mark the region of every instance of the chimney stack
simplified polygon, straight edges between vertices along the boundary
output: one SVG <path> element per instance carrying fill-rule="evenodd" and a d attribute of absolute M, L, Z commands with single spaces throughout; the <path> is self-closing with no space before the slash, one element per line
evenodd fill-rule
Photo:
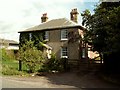
<path fill-rule="evenodd" d="M 46 22 L 48 20 L 47 13 L 44 13 L 42 17 L 41 18 L 41 23 Z"/>
<path fill-rule="evenodd" d="M 78 14 L 80 13 L 77 12 L 77 8 L 73 9 L 72 10 L 70 13 L 70 19 L 75 22 L 78 23 Z"/>

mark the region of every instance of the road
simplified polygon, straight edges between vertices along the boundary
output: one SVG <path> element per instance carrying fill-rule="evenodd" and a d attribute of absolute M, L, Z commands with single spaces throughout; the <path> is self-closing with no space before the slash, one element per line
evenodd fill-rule
<path fill-rule="evenodd" d="M 18 76 L 20 77 L 16 76 L 15 77 L 11 76 L 7 76 L 1 77 L 0 78 L 2 81 L 2 88 L 80 88 L 78 89 L 83 88 L 119 88 L 119 86 L 115 85 L 112 84 L 104 81 L 98 78 L 95 74 L 91 73 L 84 75 L 80 76 L 76 74 L 72 73 L 63 73 L 61 74 L 54 74 L 43 76 L 26 77 Z"/>

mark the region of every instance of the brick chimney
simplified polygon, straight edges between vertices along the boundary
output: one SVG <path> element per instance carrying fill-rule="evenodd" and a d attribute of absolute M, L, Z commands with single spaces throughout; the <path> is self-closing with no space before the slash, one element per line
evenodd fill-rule
<path fill-rule="evenodd" d="M 78 23 L 78 14 L 80 13 L 77 12 L 77 8 L 73 9 L 72 10 L 70 13 L 70 19 L 75 22 Z"/>
<path fill-rule="evenodd" d="M 41 18 L 41 23 L 46 22 L 48 20 L 47 13 L 44 13 L 42 17 Z"/>

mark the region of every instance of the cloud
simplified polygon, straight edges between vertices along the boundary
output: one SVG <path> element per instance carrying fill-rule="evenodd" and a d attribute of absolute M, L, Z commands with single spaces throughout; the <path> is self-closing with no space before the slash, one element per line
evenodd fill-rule
<path fill-rule="evenodd" d="M 70 13 L 71 9 L 76 8 L 78 8 L 78 12 L 79 10 L 80 12 L 86 8 L 85 4 L 84 2 L 88 0 L 0 0 L 0 26 L 1 24 L 0 31 L 0 37 L 13 39 L 18 41 L 18 39 L 19 37 L 17 32 L 33 26 L 41 23 L 41 17 L 43 13 L 48 13 L 49 20 L 57 18 L 61 18 L 65 17 L 69 19 L 70 17 Z M 81 22 L 81 18 L 79 18 L 79 22 Z"/>

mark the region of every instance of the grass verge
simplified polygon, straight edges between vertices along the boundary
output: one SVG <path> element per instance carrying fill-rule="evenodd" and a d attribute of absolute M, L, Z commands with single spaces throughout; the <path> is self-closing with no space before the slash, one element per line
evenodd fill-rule
<path fill-rule="evenodd" d="M 1 66 L 2 66 L 2 70 L 0 72 L 2 75 L 14 75 L 27 76 L 28 74 L 26 71 L 26 67 L 27 66 L 23 65 L 23 71 L 18 71 L 18 61 L 16 60 L 0 60 Z"/>

